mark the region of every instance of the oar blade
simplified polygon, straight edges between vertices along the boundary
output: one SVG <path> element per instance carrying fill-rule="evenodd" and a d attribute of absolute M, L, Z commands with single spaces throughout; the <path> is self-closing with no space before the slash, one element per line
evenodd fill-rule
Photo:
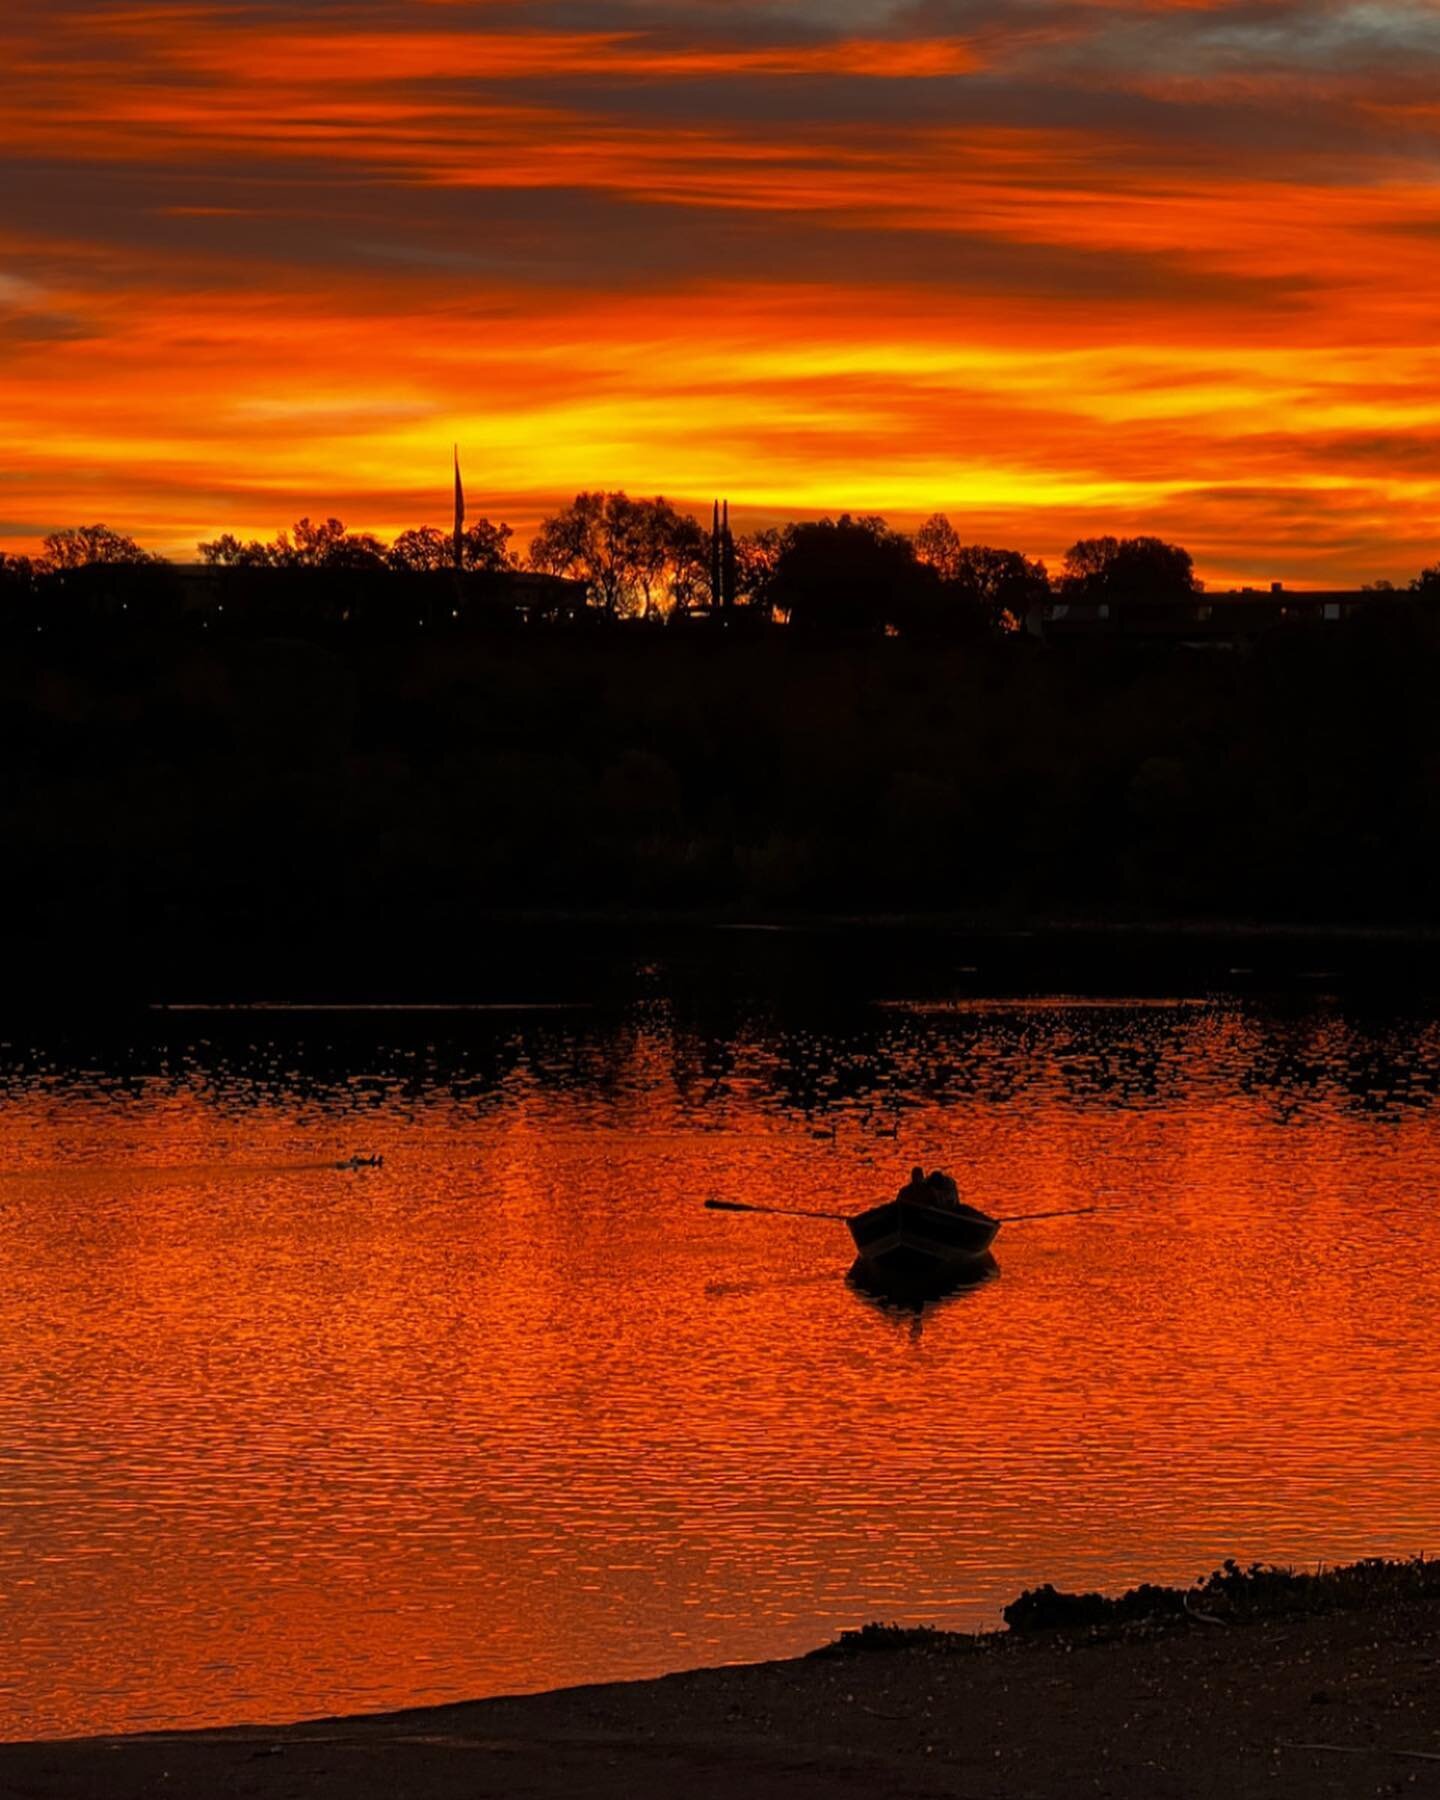
<path fill-rule="evenodd" d="M 718 1197 L 710 1197 L 703 1203 L 708 1209 L 734 1212 L 762 1214 L 781 1217 L 815 1219 L 831 1221 L 848 1222 L 849 1215 L 837 1212 L 746 1203 L 726 1200 Z"/>
<path fill-rule="evenodd" d="M 1007 1215 L 1000 1218 L 999 1223 L 1010 1224 L 1033 1221 L 1075 1217 L 1100 1213 L 1109 1213 L 1136 1210 L 1132 1207 L 1122 1206 L 1091 1205 L 1083 1207 L 1057 1210 L 1021 1215 Z"/>

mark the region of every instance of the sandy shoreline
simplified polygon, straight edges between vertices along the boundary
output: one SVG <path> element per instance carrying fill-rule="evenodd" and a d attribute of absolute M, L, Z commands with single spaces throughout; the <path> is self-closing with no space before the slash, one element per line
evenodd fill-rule
<path fill-rule="evenodd" d="M 1432 1596 L 1352 1611 L 1216 1624 L 1198 1620 L 1105 1633 L 1010 1634 L 707 1671 L 397 1714 L 287 1726 L 0 1746 L 0 1794 L 20 1800 L 141 1800 L 141 1796 L 330 1796 L 351 1800 L 567 1800 L 673 1795 L 695 1800 L 806 1800 L 867 1794 L 905 1800 L 1060 1800 L 1079 1795 L 1221 1799 L 1440 1793 L 1440 1598 Z"/>

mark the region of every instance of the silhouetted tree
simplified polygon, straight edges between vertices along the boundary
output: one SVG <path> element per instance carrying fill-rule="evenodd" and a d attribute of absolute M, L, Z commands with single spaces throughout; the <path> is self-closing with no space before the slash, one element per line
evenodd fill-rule
<path fill-rule="evenodd" d="M 1423 600 L 1429 602 L 1440 603 L 1440 562 L 1422 570 L 1410 583 L 1410 590 Z"/>
<path fill-rule="evenodd" d="M 71 570 L 98 564 L 152 564 L 165 560 L 144 550 L 134 539 L 103 524 L 97 524 L 54 532 L 43 540 L 44 552 L 40 567 L 46 571 Z"/>
<path fill-rule="evenodd" d="M 386 552 L 386 561 L 394 570 L 407 572 L 440 571 L 454 566 L 454 536 L 431 525 L 406 530 L 399 534 Z"/>
<path fill-rule="evenodd" d="M 0 550 L 0 625 L 12 628 L 33 620 L 37 586 L 35 565 L 30 558 L 8 554 Z"/>
<path fill-rule="evenodd" d="M 10 600 L 33 593 L 35 584 L 35 566 L 30 558 L 0 551 L 0 596 Z"/>
<path fill-rule="evenodd" d="M 919 528 L 914 539 L 917 557 L 920 561 L 934 568 L 943 580 L 947 582 L 957 578 L 963 547 L 959 536 L 947 515 L 937 513 L 928 518 Z"/>
<path fill-rule="evenodd" d="M 211 566 L 236 567 L 262 567 L 274 565 L 276 559 L 273 547 L 256 540 L 245 542 L 226 532 L 214 540 L 199 542 L 197 548 L 203 562 Z"/>
<path fill-rule="evenodd" d="M 293 540 L 283 532 L 277 538 L 274 548 L 275 561 L 282 566 L 324 568 L 334 570 L 377 569 L 385 564 L 385 546 L 372 534 L 347 532 L 342 522 L 333 517 L 314 524 L 307 515 L 293 526 Z"/>
<path fill-rule="evenodd" d="M 843 515 L 839 519 L 789 525 L 785 530 L 771 585 L 772 602 L 796 628 L 873 631 L 902 626 L 927 599 L 933 599 L 939 581 L 934 570 L 918 562 L 912 540 L 891 530 L 881 517 Z"/>
<path fill-rule="evenodd" d="M 986 630 L 1016 629 L 1031 606 L 1050 595 L 1048 575 L 1043 563 L 1028 559 L 1018 551 L 962 543 L 947 517 L 938 513 L 924 523 L 915 537 L 918 560 L 935 569 L 944 584 L 949 605 L 969 613 L 974 624 Z"/>
<path fill-rule="evenodd" d="M 508 523 L 494 523 L 486 518 L 479 518 L 465 531 L 462 544 L 463 565 L 467 569 L 486 572 L 500 572 L 516 567 L 517 558 L 510 548 L 512 530 Z"/>
<path fill-rule="evenodd" d="M 529 560 L 535 570 L 585 581 L 592 601 L 612 616 L 620 613 L 625 587 L 625 555 L 626 517 L 630 503 L 625 495 L 583 492 L 562 512 L 543 519 L 530 547 Z"/>
<path fill-rule="evenodd" d="M 758 610 L 768 616 L 772 609 L 772 590 L 775 573 L 783 547 L 783 532 L 778 528 L 771 527 L 735 538 L 735 563 L 736 601 L 739 606 Z"/>
<path fill-rule="evenodd" d="M 429 525 L 401 532 L 385 556 L 391 568 L 402 571 L 434 571 L 452 568 L 454 563 L 454 535 Z M 507 523 L 497 525 L 486 519 L 479 519 L 465 531 L 462 542 L 463 565 L 465 569 L 483 572 L 503 571 L 514 567 L 514 559 L 508 546 L 513 532 Z"/>
<path fill-rule="evenodd" d="M 694 603 L 708 586 L 708 544 L 706 535 L 695 518 L 682 514 L 669 502 L 660 497 L 631 503 L 626 522 L 627 544 L 642 616 L 652 618 Z"/>
<path fill-rule="evenodd" d="M 670 610 L 677 604 L 691 604 L 707 585 L 707 539 L 697 522 L 662 498 L 636 501 L 623 492 L 579 494 L 570 506 L 543 521 L 530 549 L 530 562 L 535 569 L 584 581 L 590 589 L 592 601 L 613 617 L 653 616 Z"/>
<path fill-rule="evenodd" d="M 659 531 L 665 553 L 661 568 L 661 577 L 670 612 L 686 612 L 704 604 L 711 595 L 711 559 L 710 536 L 693 516 L 677 512 L 668 502 L 656 501 L 666 511 L 658 515 L 652 528 Z"/>
<path fill-rule="evenodd" d="M 1060 589 L 1068 596 L 1089 601 L 1175 599 L 1201 590 L 1202 584 L 1195 578 L 1191 556 L 1181 547 L 1150 536 L 1121 539 L 1108 536 L 1077 541 L 1065 554 Z"/>

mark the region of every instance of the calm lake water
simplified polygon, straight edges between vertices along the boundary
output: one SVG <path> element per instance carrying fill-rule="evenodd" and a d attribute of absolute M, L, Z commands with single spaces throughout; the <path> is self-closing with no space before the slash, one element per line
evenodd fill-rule
<path fill-rule="evenodd" d="M 0 1047 L 0 1735 L 20 1737 L 293 1717 L 445 1700 L 800 1652 L 870 1618 L 978 1628 L 1028 1583 L 1099 1586 L 1195 1577 L 1228 1555 L 1296 1562 L 1440 1550 L 1440 1024 L 1320 1000 L 1279 1009 L 1234 1001 L 927 1001 L 696 1014 L 661 995 L 620 1007 L 377 1015 L 173 1017 L 134 1042 Z M 1129 1210 L 1003 1231 L 995 1279 L 918 1314 L 880 1306 L 845 1285 L 849 1244 L 841 1226 L 707 1213 L 705 1196 L 854 1209 L 896 1187 L 912 1159 L 960 1169 L 966 1194 L 1004 1214 L 1106 1201 Z M 329 1165 L 355 1151 L 384 1154 L 383 1170 L 346 1174 Z"/>

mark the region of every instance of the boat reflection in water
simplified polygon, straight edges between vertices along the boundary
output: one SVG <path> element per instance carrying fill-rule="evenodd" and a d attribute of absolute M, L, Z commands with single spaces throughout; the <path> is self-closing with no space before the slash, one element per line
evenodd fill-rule
<path fill-rule="evenodd" d="M 959 1266 L 935 1269 L 903 1279 L 884 1275 L 865 1257 L 857 1257 L 846 1275 L 846 1283 L 863 1298 L 884 1310 L 919 1313 L 927 1306 L 975 1290 L 998 1276 L 999 1266 L 993 1254 L 986 1252 Z"/>

